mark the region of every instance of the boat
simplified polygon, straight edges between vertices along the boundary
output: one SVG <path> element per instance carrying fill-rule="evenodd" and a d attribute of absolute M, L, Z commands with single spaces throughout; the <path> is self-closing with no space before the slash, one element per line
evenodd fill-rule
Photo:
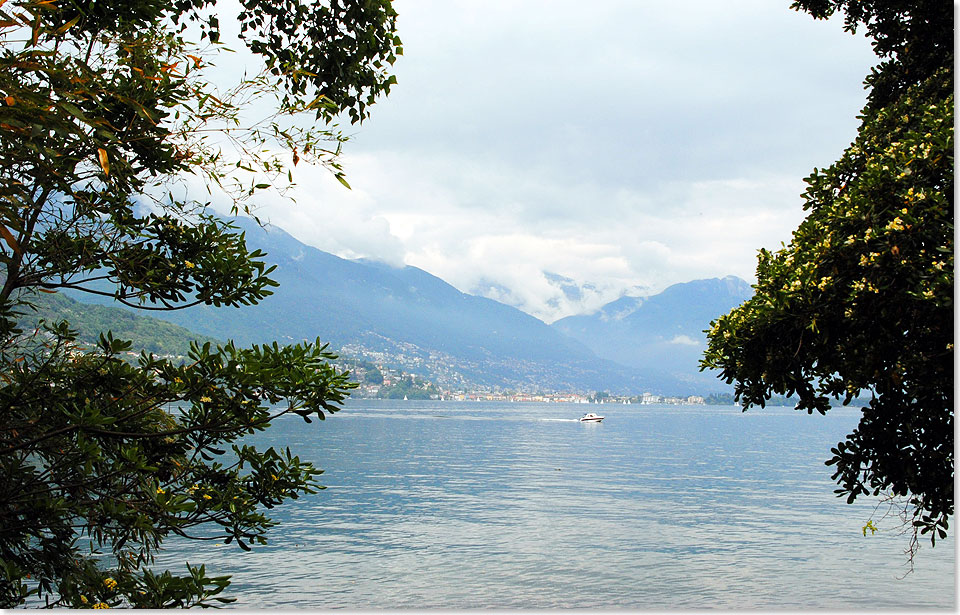
<path fill-rule="evenodd" d="M 589 412 L 580 418 L 578 422 L 601 422 L 604 418 L 604 417 L 592 412 Z"/>

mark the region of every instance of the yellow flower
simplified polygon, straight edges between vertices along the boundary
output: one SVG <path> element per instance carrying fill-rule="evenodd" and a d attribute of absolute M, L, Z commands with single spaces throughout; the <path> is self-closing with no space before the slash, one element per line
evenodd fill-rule
<path fill-rule="evenodd" d="M 113 578 L 106 578 L 104 581 L 104 585 L 110 590 L 115 590 L 118 584 Z M 162 492 L 162 490 L 158 489 L 158 492 Z"/>
<path fill-rule="evenodd" d="M 95 604 L 94 603 L 93 609 L 108 609 L 111 607 L 105 603 L 99 602 Z"/>
<path fill-rule="evenodd" d="M 156 492 L 158 493 L 156 494 L 161 494 L 165 493 L 164 489 L 162 487 L 158 487 Z"/>
<path fill-rule="evenodd" d="M 204 494 L 203 497 L 203 498 L 207 500 L 211 500 L 212 498 L 213 497 L 208 494 Z"/>
<path fill-rule="evenodd" d="M 200 402 L 208 403 L 212 401 L 211 398 L 210 398 L 206 396 L 202 396 L 200 399 Z"/>
<path fill-rule="evenodd" d="M 81 594 L 80 599 L 83 604 L 87 604 L 89 601 L 86 596 L 82 595 Z"/>
<path fill-rule="evenodd" d="M 184 261 L 184 264 L 186 267 L 191 269 L 195 267 L 194 263 L 193 263 L 189 261 Z"/>

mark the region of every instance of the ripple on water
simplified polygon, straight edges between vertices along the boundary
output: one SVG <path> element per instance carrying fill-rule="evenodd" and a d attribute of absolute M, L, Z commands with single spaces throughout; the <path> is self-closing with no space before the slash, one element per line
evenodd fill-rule
<path fill-rule="evenodd" d="M 849 506 L 836 499 L 823 458 L 857 421 L 853 411 L 810 417 L 787 411 L 741 412 L 731 408 L 628 406 L 607 409 L 604 424 L 586 426 L 574 421 L 583 408 L 553 404 L 421 403 L 409 406 L 367 402 L 341 412 L 312 431 L 293 421 L 280 421 L 267 435 L 273 445 L 288 446 L 326 471 L 321 480 L 329 488 L 271 512 L 281 525 L 272 531 L 270 544 L 245 555 L 230 546 L 204 550 L 202 557 L 211 572 L 228 571 L 235 575 L 230 591 L 241 607 L 386 608 L 782 608 L 953 607 L 955 602 L 954 540 L 921 551 L 917 571 L 901 583 L 903 538 L 888 534 L 864 538 L 860 529 L 873 510 L 868 501 Z M 199 558 L 195 545 L 171 544 L 160 563 Z"/>

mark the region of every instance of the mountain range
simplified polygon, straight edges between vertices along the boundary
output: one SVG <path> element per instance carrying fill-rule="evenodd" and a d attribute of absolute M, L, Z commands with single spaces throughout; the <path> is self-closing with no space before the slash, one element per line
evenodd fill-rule
<path fill-rule="evenodd" d="M 714 374 L 699 372 L 699 360 L 706 346 L 705 330 L 711 321 L 747 300 L 752 294 L 752 289 L 747 282 L 733 275 L 720 279 L 707 279 L 672 285 L 659 294 L 647 297 L 623 297 L 604 306 L 594 314 L 565 317 L 552 324 L 554 329 L 584 344 L 598 356 L 639 370 L 656 380 L 686 382 L 691 389 L 702 390 L 719 384 Z"/>
<path fill-rule="evenodd" d="M 306 245 L 276 227 L 263 228 L 243 217 L 232 220 L 245 234 L 248 248 L 266 251 L 265 261 L 278 267 L 270 276 L 280 284 L 274 294 L 255 306 L 232 308 L 201 306 L 170 312 L 156 312 L 152 315 L 207 336 L 245 344 L 322 339 L 345 354 L 388 363 L 449 386 L 472 385 L 529 390 L 603 390 L 635 393 L 689 394 L 727 390 L 714 376 L 697 373 L 696 360 L 708 322 L 749 297 L 749 286 L 737 277 L 678 284 L 651 298 L 624 297 L 587 316 L 568 317 L 550 325 L 511 306 L 460 291 L 444 281 L 416 267 L 396 267 L 368 260 L 347 260 Z M 78 300 L 105 303 L 103 299 L 74 295 Z"/>

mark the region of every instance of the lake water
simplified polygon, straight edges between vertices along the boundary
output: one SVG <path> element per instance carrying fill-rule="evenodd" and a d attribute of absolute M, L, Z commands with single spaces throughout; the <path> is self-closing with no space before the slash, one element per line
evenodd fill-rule
<path fill-rule="evenodd" d="M 243 608 L 520 608 L 747 609 L 956 607 L 955 540 L 952 535 L 932 549 L 925 540 L 912 573 L 904 577 L 906 538 L 891 530 L 863 537 L 862 528 L 875 507 L 869 501 L 849 505 L 834 496 L 827 460 L 830 450 L 859 420 L 858 410 L 838 409 L 823 417 L 781 408 L 741 412 L 733 407 L 386 401 L 358 400 L 324 422 L 307 425 L 297 418 L 279 421 L 259 442 L 287 447 L 324 469 L 325 490 L 275 509 L 270 543 L 245 554 L 234 545 L 171 544 L 157 564 L 179 571 L 184 560 L 207 564 L 208 573 L 234 575 L 229 592 Z M 583 424 L 573 420 L 590 409 L 607 416 L 602 424 Z"/>

